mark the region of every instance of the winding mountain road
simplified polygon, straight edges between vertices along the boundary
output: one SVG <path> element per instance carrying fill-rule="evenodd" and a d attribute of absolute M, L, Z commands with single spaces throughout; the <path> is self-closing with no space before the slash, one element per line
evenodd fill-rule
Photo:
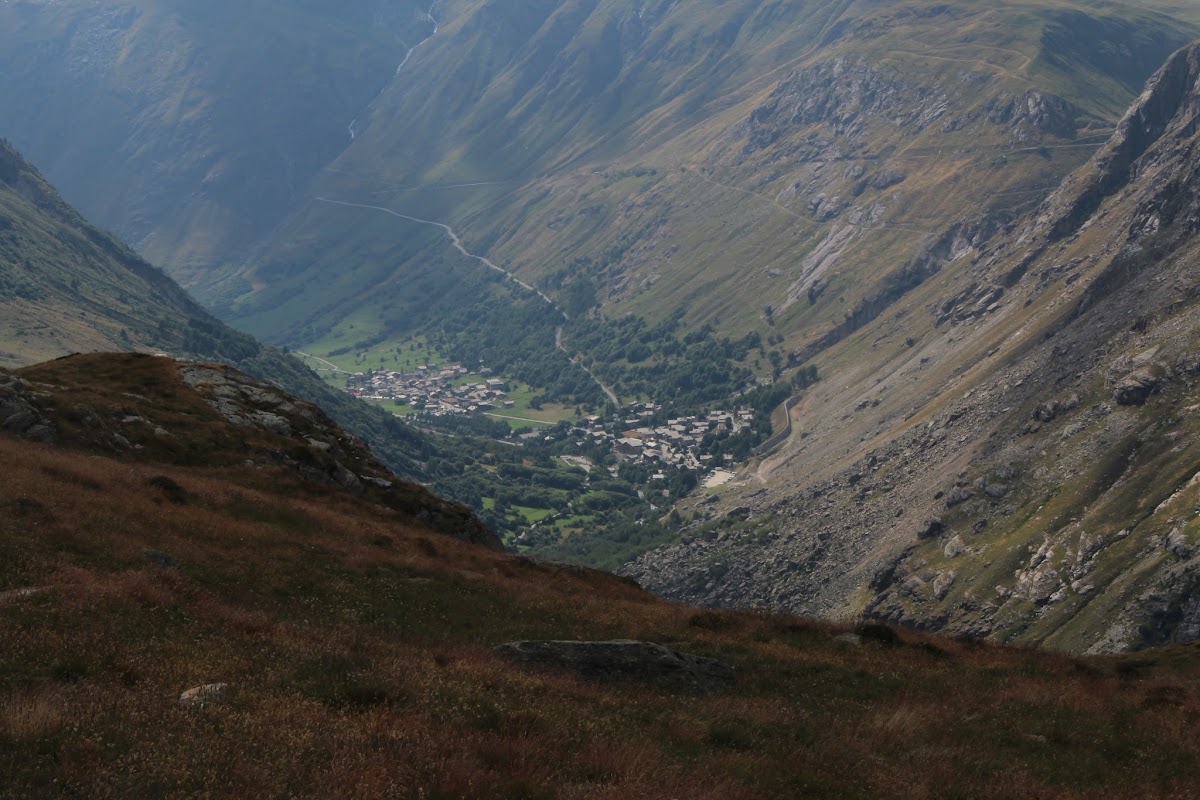
<path fill-rule="evenodd" d="M 381 206 L 351 202 L 316 196 L 315 201 L 329 204 L 375 211 L 387 214 L 406 221 L 439 228 L 447 234 L 453 247 L 464 256 L 504 275 L 507 279 L 525 290 L 536 294 L 567 321 L 571 318 L 566 312 L 559 309 L 548 295 L 518 278 L 512 273 L 483 256 L 475 254 L 466 249 L 456 231 L 447 224 L 403 214 Z M 429 36 L 407 50 L 404 58 L 396 69 L 396 76 L 400 73 L 416 51 L 438 33 L 440 24 L 433 14 L 440 0 L 433 0 L 427 13 L 428 18 L 433 25 L 433 29 Z M 587 367 L 582 364 L 580 359 L 572 357 L 571 362 L 583 370 L 617 408 L 621 406 L 620 399 L 612 389 L 604 383 Z M 570 357 L 564 343 L 564 330 L 560 325 L 556 331 L 556 347 Z M 498 182 L 481 182 L 460 184 L 437 188 L 454 188 L 491 185 Z M 352 140 L 357 138 L 357 118 L 349 124 L 349 133 Z M 327 170 L 345 172 L 331 165 Z"/>
<path fill-rule="evenodd" d="M 483 256 L 473 253 L 466 249 L 456 231 L 450 226 L 444 223 L 405 215 L 385 207 L 351 202 L 322 197 L 314 197 L 315 201 L 333 205 L 369 210 L 386 214 L 407 221 L 439 228 L 447 234 L 453 247 L 464 256 L 474 260 L 490 269 L 500 273 L 516 285 L 538 296 L 566 321 L 570 319 L 569 315 L 557 307 L 554 302 L 548 295 L 516 277 L 512 273 Z M 580 367 L 604 393 L 616 408 L 621 406 L 620 399 L 612 389 L 604 383 L 587 367 L 578 358 L 572 358 L 572 363 Z M 563 326 L 559 326 L 556 331 L 556 348 L 570 356 L 565 346 Z"/>
<path fill-rule="evenodd" d="M 411 222 L 440 228 L 448 235 L 454 248 L 466 257 L 474 260 L 493 270 L 502 274 L 509 280 L 528 291 L 536 294 L 562 316 L 564 320 L 568 320 L 570 316 L 556 307 L 552 299 L 540 290 L 521 280 L 507 270 L 485 257 L 472 253 L 466 249 L 457 233 L 447 224 L 406 215 L 384 207 L 320 197 L 314 197 L 315 201 L 336 205 L 371 210 L 387 214 Z"/>
<path fill-rule="evenodd" d="M 616 408 L 620 408 L 621 404 L 620 399 L 611 388 L 604 383 L 587 367 L 582 362 L 578 357 L 571 356 L 565 345 L 564 334 L 564 328 L 560 325 L 556 330 L 556 347 L 570 358 L 573 364 L 580 367 L 602 390 Z"/>
<path fill-rule="evenodd" d="M 332 372 L 349 375 L 354 374 L 343 370 L 331 362 L 323 358 L 297 350 L 295 353 L 299 356 L 315 360 L 328 366 Z"/>

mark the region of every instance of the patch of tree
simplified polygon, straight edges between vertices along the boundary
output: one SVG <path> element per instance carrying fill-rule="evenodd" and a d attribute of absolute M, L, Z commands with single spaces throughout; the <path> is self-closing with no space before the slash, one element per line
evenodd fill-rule
<path fill-rule="evenodd" d="M 462 305 L 448 312 L 438 322 L 435 333 L 430 335 L 430 343 L 448 358 L 472 369 L 482 366 L 541 389 L 540 400 L 571 405 L 603 403 L 604 397 L 601 389 L 584 370 L 571 363 L 570 359 L 556 347 L 556 330 L 562 322 L 562 316 L 542 299 L 534 295 L 516 296 L 505 288 L 480 298 L 478 302 Z"/>
<path fill-rule="evenodd" d="M 599 315 L 572 320 L 566 330 L 570 348 L 586 354 L 586 362 L 600 377 L 626 396 L 645 396 L 669 404 L 678 411 L 698 408 L 723 401 L 737 394 L 755 379 L 752 371 L 741 365 L 751 351 L 762 347 L 761 336 L 755 331 L 738 340 L 716 337 L 712 325 L 678 336 L 684 312 L 682 308 L 661 324 L 652 326 L 643 318 L 630 315 L 618 320 L 610 320 Z"/>
<path fill-rule="evenodd" d="M 651 223 L 635 231 L 629 231 L 621 235 L 615 243 L 597 255 L 576 258 L 555 272 L 539 280 L 538 287 L 544 292 L 556 294 L 560 305 L 571 319 L 580 318 L 599 305 L 599 287 L 616 279 L 620 271 L 620 263 L 628 252 L 660 223 Z M 654 170 L 643 170 L 639 167 L 637 177 L 657 174 Z"/>
<path fill-rule="evenodd" d="M 484 415 L 457 415 L 437 416 L 421 413 L 412 416 L 412 420 L 417 426 L 452 435 L 464 435 L 499 440 L 507 438 L 512 431 L 506 423 Z"/>
<path fill-rule="evenodd" d="M 570 490 L 581 490 L 587 478 L 587 474 L 584 470 L 576 468 L 564 469 L 550 469 L 522 464 L 508 463 L 500 466 L 497 470 L 497 475 L 501 478 L 508 481 L 525 483 L 536 486 Z"/>
<path fill-rule="evenodd" d="M 604 569 L 613 570 L 642 554 L 662 545 L 672 543 L 678 537 L 678 526 L 635 514 L 621 514 L 609 517 L 596 527 L 578 532 L 567 538 L 539 548 L 539 556 L 547 559 L 583 563 Z"/>
<path fill-rule="evenodd" d="M 19 177 L 22 169 L 25 165 L 25 161 L 6 139 L 0 139 L 0 182 L 12 185 Z"/>

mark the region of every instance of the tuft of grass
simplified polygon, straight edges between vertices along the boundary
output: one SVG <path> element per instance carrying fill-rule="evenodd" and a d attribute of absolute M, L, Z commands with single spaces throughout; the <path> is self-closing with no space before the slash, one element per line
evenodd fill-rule
<path fill-rule="evenodd" d="M 0 700 L 0 736 L 19 742 L 44 739 L 57 735 L 66 724 L 68 715 L 64 699 L 48 691 L 20 693 Z"/>
<path fill-rule="evenodd" d="M 174 480 L 164 475 L 160 475 L 146 479 L 146 485 L 151 488 L 159 490 L 166 499 L 173 503 L 182 505 L 188 501 L 188 494 L 184 488 Z"/>

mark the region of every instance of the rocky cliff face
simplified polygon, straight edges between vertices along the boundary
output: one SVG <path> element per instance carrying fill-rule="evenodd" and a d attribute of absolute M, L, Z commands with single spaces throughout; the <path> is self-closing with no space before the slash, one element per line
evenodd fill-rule
<path fill-rule="evenodd" d="M 696 504 L 683 543 L 648 555 L 628 569 L 643 584 L 672 596 L 709 604 L 761 605 L 830 614 L 865 615 L 919 627 L 1103 651 L 1200 637 L 1200 618 L 1192 595 L 1200 575 L 1200 386 L 1200 199 L 1200 46 L 1176 53 L 1154 77 L 1107 143 L 1057 189 L 1027 223 L 986 240 L 947 267 L 934 286 L 907 297 L 841 345 L 858 353 L 859 368 L 813 390 L 792 415 L 798 433 L 727 496 Z M 822 356 L 846 368 L 836 348 Z"/>

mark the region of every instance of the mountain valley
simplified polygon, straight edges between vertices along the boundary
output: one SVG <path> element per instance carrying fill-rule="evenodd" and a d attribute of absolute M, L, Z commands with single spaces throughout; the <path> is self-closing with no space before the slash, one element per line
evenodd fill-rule
<path fill-rule="evenodd" d="M 865 617 L 931 630 L 1107 653 L 1200 636 L 1192 589 L 1197 538 L 1196 367 L 1189 183 L 1197 73 L 1191 65 L 1200 16 L 1190 5 L 1142 0 L 1096 4 L 1041 0 L 1018 3 L 700 2 L 442 0 L 435 5 L 356 3 L 330 24 L 327 11 L 306 8 L 273 42 L 284 55 L 251 54 L 237 36 L 215 48 L 212 31 L 233 18 L 250 31 L 279 12 L 267 2 L 200 15 L 142 0 L 93 8 L 77 3 L 1 5 L 6 53 L 59 53 L 0 82 L 0 96 L 20 112 L 11 133 L 82 208 L 161 264 L 229 324 L 302 357 L 315 374 L 279 353 L 232 332 L 180 339 L 161 325 L 95 323 L 101 337 L 85 347 L 61 336 L 79 320 L 51 324 L 59 339 L 40 344 L 24 317 L 4 339 L 23 363 L 75 349 L 139 349 L 223 359 L 319 402 L 349 425 L 349 390 L 398 382 L 407 372 L 453 364 L 466 387 L 497 380 L 518 388 L 500 407 L 448 418 L 429 411 L 436 396 L 373 392 L 375 409 L 353 426 L 396 469 L 465 504 L 524 553 L 617 568 L 664 596 L 704 605 L 761 607 L 841 619 Z M 67 112 L 24 113 L 40 86 L 81 86 L 102 157 L 47 131 Z M 714 422 L 690 464 L 636 460 L 637 448 L 658 450 L 682 420 Z M 332 81 L 300 98 L 313 69 Z M 177 42 L 179 64 L 146 44 Z M 237 348 L 273 359 L 258 371 Z M 128 75 L 157 76 L 130 95 Z M 301 54 L 289 37 L 323 44 Z M 228 122 L 253 107 L 253 126 Z M 747 412 L 744 429 L 719 423 Z M 259 95 L 284 105 L 256 109 Z"/>
<path fill-rule="evenodd" d="M 1188 798 L 1200 763 L 1200 119 L 1200 7 L 1171 0 L 951 0 L 348 0 L 0 0 L 0 433 L 0 798 L 240 797 L 579 800 L 586 798 Z"/>

